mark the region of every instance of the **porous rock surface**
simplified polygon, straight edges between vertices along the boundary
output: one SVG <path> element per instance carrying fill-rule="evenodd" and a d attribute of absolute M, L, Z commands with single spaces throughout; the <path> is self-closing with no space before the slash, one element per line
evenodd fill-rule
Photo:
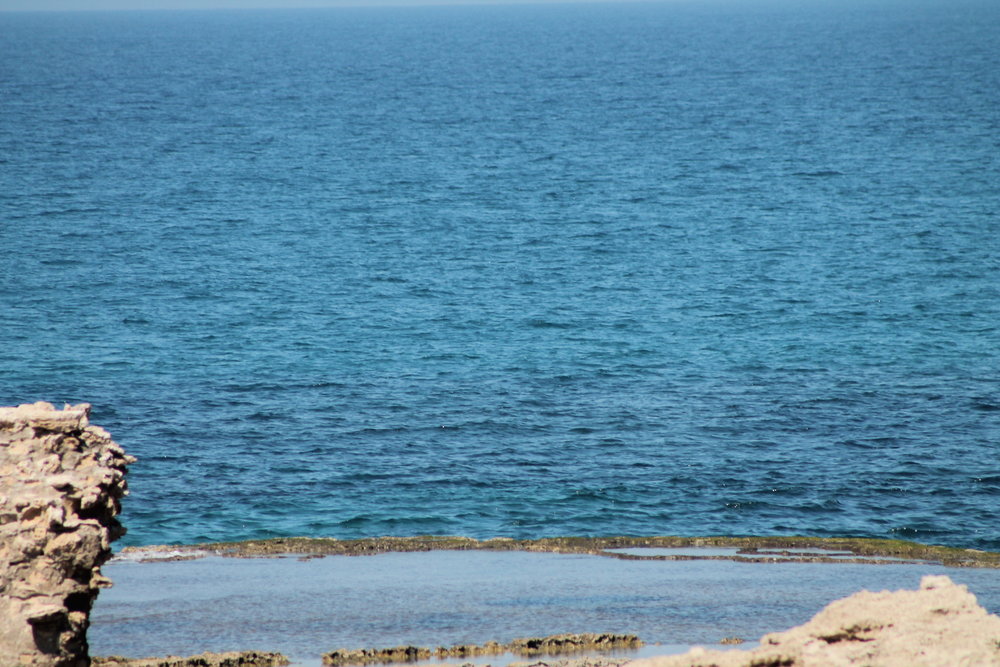
<path fill-rule="evenodd" d="M 591 656 L 582 658 L 570 658 L 556 659 L 548 658 L 531 661 L 517 661 L 509 663 L 506 667 L 621 667 L 630 661 L 628 658 L 615 658 Z M 475 667 L 472 663 L 468 663 L 462 667 Z"/>
<path fill-rule="evenodd" d="M 120 499 L 127 493 L 125 470 L 133 460 L 100 428 L 89 424 L 90 405 L 84 404 L 57 409 L 47 402 L 0 408 L 0 620 L 0 664 L 4 667 L 85 667 L 90 664 L 86 635 L 92 604 L 100 588 L 111 584 L 100 572 L 100 566 L 111 556 L 110 543 L 125 533 L 116 516 L 120 510 Z"/>
<path fill-rule="evenodd" d="M 808 622 L 791 630 L 765 635 L 755 650 L 712 651 L 696 648 L 683 655 L 644 659 L 631 662 L 628 667 L 833 667 L 856 665 L 875 667 L 1000 667 L 1000 618 L 984 610 L 964 585 L 956 585 L 947 576 L 925 576 L 918 591 L 874 592 L 863 591 L 831 603 Z"/>

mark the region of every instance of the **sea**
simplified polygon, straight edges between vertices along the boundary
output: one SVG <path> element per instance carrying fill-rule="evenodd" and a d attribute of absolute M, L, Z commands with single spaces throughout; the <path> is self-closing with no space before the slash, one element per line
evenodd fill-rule
<path fill-rule="evenodd" d="M 569 535 L 795 535 L 893 538 L 979 549 L 1000 548 L 1000 3 L 992 1 L 675 0 L 643 2 L 350 7 L 323 9 L 0 13 L 0 403 L 91 403 L 92 419 L 135 457 L 121 519 L 129 531 L 118 546 L 296 536 L 349 538 L 430 534 L 527 538 Z"/>
<path fill-rule="evenodd" d="M 639 651 L 623 650 L 616 657 L 633 658 L 686 652 L 692 644 L 717 647 L 723 638 L 740 637 L 750 649 L 763 634 L 803 624 L 832 600 L 858 592 L 918 588 L 924 575 L 944 575 L 973 592 L 978 604 L 995 615 L 1000 609 L 1000 580 L 995 569 L 949 568 L 926 564 L 754 563 L 713 560 L 679 561 L 649 560 L 629 561 L 579 554 L 438 551 L 427 553 L 394 553 L 360 557 L 294 558 L 204 558 L 186 561 L 137 562 L 127 554 L 116 557 L 103 570 L 116 584 L 101 593 L 94 606 L 87 638 L 93 655 L 162 656 L 251 649 L 281 651 L 298 667 L 321 667 L 320 655 L 333 650 L 401 646 L 435 647 L 582 632 L 634 634 L 647 644 Z M 524 656 L 494 656 L 426 661 L 410 667 L 506 667 L 511 661 L 527 664 Z"/>

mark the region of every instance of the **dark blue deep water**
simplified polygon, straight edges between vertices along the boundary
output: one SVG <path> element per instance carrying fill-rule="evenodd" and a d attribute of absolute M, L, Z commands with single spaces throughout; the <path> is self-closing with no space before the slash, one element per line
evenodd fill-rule
<path fill-rule="evenodd" d="M 281 536 L 714 534 L 859 535 L 1000 550 L 1000 3 L 808 3 L 677 3 L 343 9 L 286 11 L 0 14 L 0 402 L 91 402 L 93 419 L 137 457 L 124 516 L 128 545 Z"/>

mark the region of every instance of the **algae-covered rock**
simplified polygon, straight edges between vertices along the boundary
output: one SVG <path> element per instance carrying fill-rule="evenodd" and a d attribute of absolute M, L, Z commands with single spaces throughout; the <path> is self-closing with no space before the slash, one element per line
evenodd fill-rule
<path fill-rule="evenodd" d="M 407 646 L 389 648 L 348 650 L 342 649 L 332 651 L 322 655 L 323 665 L 364 665 L 372 663 L 389 663 L 412 662 L 431 658 L 431 650 L 425 647 Z"/>
<path fill-rule="evenodd" d="M 133 659 L 115 656 L 95 658 L 92 663 L 92 667 L 282 667 L 290 663 L 286 656 L 278 653 L 251 651 L 242 652 L 206 653 L 188 657 L 174 657 Z"/>
<path fill-rule="evenodd" d="M 580 634 L 564 634 L 541 637 L 515 639 L 509 643 L 487 642 L 481 645 L 467 644 L 431 649 L 422 647 L 406 646 L 382 649 L 336 650 L 323 655 L 324 665 L 364 665 L 372 663 L 393 663 L 425 660 L 433 656 L 437 658 L 462 658 L 509 653 L 527 657 L 576 653 L 584 651 L 607 651 L 617 649 L 631 649 L 643 646 L 643 642 L 635 635 L 584 633 Z"/>
<path fill-rule="evenodd" d="M 596 651 L 620 649 L 633 649 L 642 647 L 643 643 L 637 636 L 628 634 L 603 634 L 585 633 L 583 634 L 564 634 L 538 638 L 528 638 L 516 639 L 506 646 L 509 651 L 523 656 L 544 655 L 557 655 L 585 651 Z"/>

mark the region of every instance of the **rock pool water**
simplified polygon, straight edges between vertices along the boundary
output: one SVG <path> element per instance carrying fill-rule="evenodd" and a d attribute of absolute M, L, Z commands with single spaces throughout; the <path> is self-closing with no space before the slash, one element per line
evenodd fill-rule
<path fill-rule="evenodd" d="M 90 638 L 92 655 L 187 655 L 209 650 L 263 649 L 283 651 L 301 666 L 317 665 L 320 654 L 334 649 L 407 645 L 436 646 L 572 632 L 626 632 L 638 634 L 657 653 L 685 648 L 691 644 L 713 644 L 730 635 L 755 640 L 762 634 L 802 623 L 832 600 L 860 590 L 916 589 L 923 574 L 945 574 L 969 587 L 990 612 L 1000 611 L 1000 575 L 993 569 L 949 568 L 928 564 L 750 563 L 727 561 L 630 561 L 597 556 L 544 553 L 434 551 L 357 557 L 205 558 L 183 561 L 140 562 L 118 558 L 104 568 L 116 585 L 100 595 L 94 610 Z"/>

